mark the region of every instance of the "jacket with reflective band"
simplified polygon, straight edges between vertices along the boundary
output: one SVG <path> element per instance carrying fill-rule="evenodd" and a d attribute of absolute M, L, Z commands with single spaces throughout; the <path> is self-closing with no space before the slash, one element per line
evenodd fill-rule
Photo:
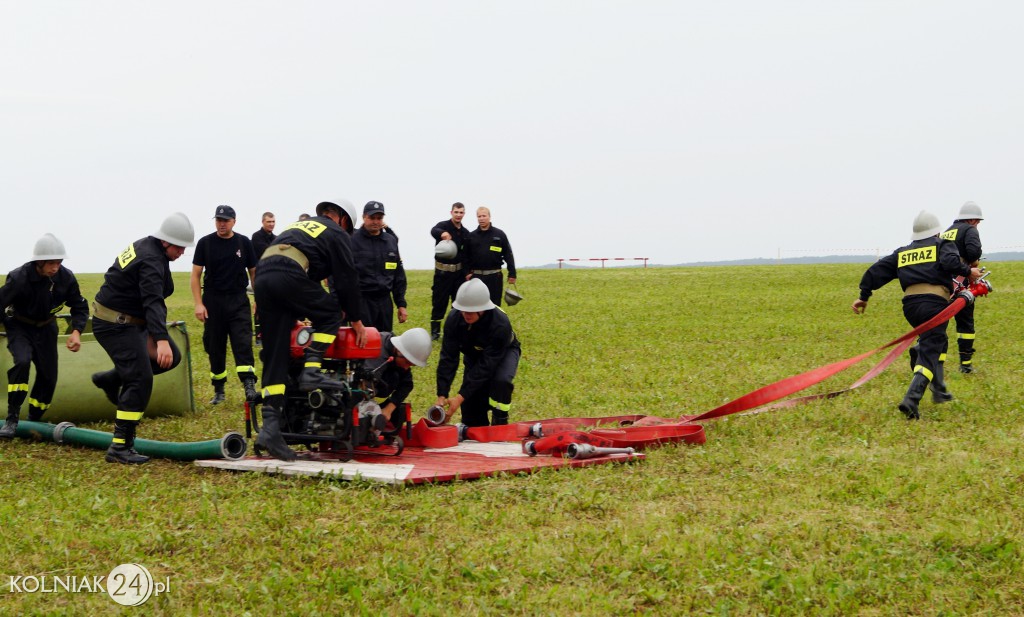
<path fill-rule="evenodd" d="M 168 340 L 169 336 L 166 328 L 167 312 L 165 301 L 174 291 L 174 285 L 169 266 L 170 262 L 160 240 L 151 235 L 134 242 L 121 252 L 104 276 L 104 282 L 96 296 L 96 302 L 112 310 L 145 320 L 147 329 L 154 340 Z"/>
<path fill-rule="evenodd" d="M 969 276 L 971 268 L 962 261 L 954 243 L 935 236 L 913 242 L 880 259 L 865 272 L 860 283 L 860 299 L 867 301 L 873 292 L 898 277 L 901 286 L 905 291 L 910 285 L 919 284 L 941 285 L 952 292 L 952 278 L 958 276 Z"/>

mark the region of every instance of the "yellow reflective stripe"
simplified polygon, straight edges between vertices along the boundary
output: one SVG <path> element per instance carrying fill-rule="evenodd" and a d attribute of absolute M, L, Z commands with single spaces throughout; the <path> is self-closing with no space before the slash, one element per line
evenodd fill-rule
<path fill-rule="evenodd" d="M 321 368 L 321 362 L 317 361 L 307 361 L 304 365 L 304 367 L 309 368 Z"/>
<path fill-rule="evenodd" d="M 947 358 L 947 354 L 946 353 L 942 353 L 941 355 L 940 353 L 939 361 L 940 363 L 944 362 Z"/>
<path fill-rule="evenodd" d="M 124 444 L 126 443 L 125 439 L 116 437 L 112 437 L 112 443 L 117 444 Z"/>
<path fill-rule="evenodd" d="M 397 269 L 397 262 L 385 262 L 385 269 L 388 270 L 393 270 Z"/>
<path fill-rule="evenodd" d="M 145 412 L 127 411 L 122 410 L 118 409 L 116 413 L 116 419 L 119 420 L 135 421 L 136 422 L 141 421 L 141 420 Z"/>
<path fill-rule="evenodd" d="M 960 362 L 961 365 L 968 365 L 972 364 L 972 360 L 965 360 Z"/>
<path fill-rule="evenodd" d="M 226 370 L 223 372 L 218 374 L 210 373 L 211 379 L 216 381 L 217 380 L 225 380 L 227 377 L 227 372 Z"/>
<path fill-rule="evenodd" d="M 286 391 L 286 386 L 283 384 L 275 384 L 273 385 L 267 386 L 262 390 L 262 394 L 265 398 L 270 396 L 277 395 L 284 395 Z"/>
<path fill-rule="evenodd" d="M 23 384 L 9 384 L 8 389 L 8 393 L 12 392 L 23 391 L 27 392 L 29 389 L 27 382 Z"/>
<path fill-rule="evenodd" d="M 503 247 L 499 246 L 491 246 L 490 245 L 489 250 L 493 252 L 501 252 Z"/>
<path fill-rule="evenodd" d="M 42 410 L 48 409 L 50 405 L 49 403 L 43 403 L 33 398 L 28 398 L 28 404 L 36 407 Z"/>
<path fill-rule="evenodd" d="M 334 342 L 336 338 L 335 334 L 322 333 L 318 333 L 314 332 L 312 336 L 312 342 L 316 342 L 325 343 L 329 344 Z"/>
<path fill-rule="evenodd" d="M 245 373 L 247 374 L 251 373 L 255 373 L 255 366 L 236 366 L 236 373 L 241 374 Z"/>
<path fill-rule="evenodd" d="M 973 333 L 958 333 L 958 338 L 961 339 L 970 340 L 974 340 L 977 336 Z"/>
<path fill-rule="evenodd" d="M 489 405 L 495 409 L 507 412 L 511 410 L 511 403 L 501 403 L 493 399 L 489 399 Z"/>
<path fill-rule="evenodd" d="M 915 373 L 920 373 L 927 377 L 930 382 L 934 378 L 933 372 L 921 365 L 917 365 L 915 368 Z"/>

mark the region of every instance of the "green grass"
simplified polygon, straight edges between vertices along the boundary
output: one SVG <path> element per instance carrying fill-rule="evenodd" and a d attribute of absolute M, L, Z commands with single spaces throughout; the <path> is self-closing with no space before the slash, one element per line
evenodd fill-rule
<path fill-rule="evenodd" d="M 861 389 L 832 400 L 751 416 L 733 416 L 707 423 L 708 443 L 650 450 L 646 461 L 432 486 L 407 487 L 228 473 L 160 459 L 135 469 L 105 464 L 99 451 L 20 441 L 0 444 L 4 498 L 0 503 L 0 614 L 95 614 L 117 606 L 104 594 L 6 594 L 8 575 L 105 575 L 118 563 L 139 562 L 172 585 L 171 592 L 152 599 L 142 609 L 151 614 L 195 615 L 704 614 L 727 615 L 1003 615 L 1024 613 L 1022 443 L 1020 284 L 1024 263 L 991 264 L 996 293 L 979 301 L 977 375 L 947 377 L 957 400 L 940 408 L 925 399 L 920 422 L 907 422 L 895 408 L 909 380 L 903 360 Z M 526 299 L 508 311 L 524 345 L 513 410 L 514 419 L 637 413 L 673 416 L 703 412 L 766 384 L 873 348 L 907 331 L 895 282 L 874 296 L 864 317 L 851 313 L 863 265 L 526 271 L 519 286 Z M 241 387 L 229 387 L 227 406 L 205 406 L 212 393 L 184 275 L 170 303 L 172 318 L 189 320 L 199 408 L 182 418 L 146 419 L 139 430 L 144 438 L 193 441 L 241 429 Z M 428 325 L 429 272 L 410 273 L 411 327 Z M 418 372 L 413 408 L 420 413 L 433 403 L 435 358 Z M 810 390 L 816 392 L 845 387 L 868 368 L 870 360 Z M 90 299 L 100 282 L 99 274 L 79 277 Z"/>

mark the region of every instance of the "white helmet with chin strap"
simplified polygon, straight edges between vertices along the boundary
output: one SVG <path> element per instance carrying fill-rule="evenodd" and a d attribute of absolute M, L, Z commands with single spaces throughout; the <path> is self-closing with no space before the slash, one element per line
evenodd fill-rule
<path fill-rule="evenodd" d="M 391 339 L 391 342 L 398 351 L 407 359 L 415 365 L 421 367 L 426 366 L 429 357 L 432 349 L 432 342 L 430 334 L 424 328 L 413 328 L 398 336 Z"/>
<path fill-rule="evenodd" d="M 983 220 L 983 216 L 981 208 L 973 201 L 966 201 L 961 207 L 956 220 Z"/>
<path fill-rule="evenodd" d="M 481 312 L 494 309 L 497 306 L 491 301 L 489 290 L 484 282 L 479 279 L 474 278 L 464 283 L 460 286 L 453 303 L 451 307 L 464 312 Z"/>
<path fill-rule="evenodd" d="M 40 261 L 63 260 L 67 258 L 66 251 L 63 243 L 52 234 L 47 233 L 36 242 L 33 253 L 33 261 Z"/>
<path fill-rule="evenodd" d="M 911 237 L 912 241 L 916 241 L 937 235 L 944 230 L 937 216 L 929 212 L 922 210 L 915 219 L 913 225 L 913 233 Z"/>
<path fill-rule="evenodd" d="M 180 212 L 176 212 L 165 219 L 157 232 L 151 235 L 157 238 L 179 247 L 190 247 L 194 246 L 194 242 L 195 232 L 192 224 L 186 215 Z"/>

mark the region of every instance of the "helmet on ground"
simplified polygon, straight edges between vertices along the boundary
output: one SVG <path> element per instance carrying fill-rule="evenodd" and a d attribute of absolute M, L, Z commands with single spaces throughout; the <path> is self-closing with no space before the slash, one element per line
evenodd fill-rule
<path fill-rule="evenodd" d="M 442 240 L 435 245 L 435 258 L 440 259 L 451 259 L 455 258 L 458 252 L 458 248 L 454 241 L 450 240 Z"/>
<path fill-rule="evenodd" d="M 406 358 L 415 365 L 421 367 L 426 366 L 429 357 L 432 349 L 432 342 L 430 334 L 424 328 L 413 328 L 398 336 L 391 339 L 391 342 L 398 351 Z"/>
<path fill-rule="evenodd" d="M 929 212 L 922 210 L 915 219 L 913 225 L 913 233 L 911 237 L 913 241 L 924 239 L 938 234 L 944 230 L 937 216 Z"/>
<path fill-rule="evenodd" d="M 194 237 L 195 235 L 193 225 L 185 214 L 177 211 L 165 219 L 157 232 L 152 235 L 173 245 L 181 247 L 190 247 L 194 245 Z"/>
<path fill-rule="evenodd" d="M 504 299 L 507 304 L 511 306 L 516 304 L 522 300 L 523 296 L 515 289 L 509 287 L 504 290 Z"/>
<path fill-rule="evenodd" d="M 971 219 L 983 220 L 983 216 L 981 208 L 973 201 L 966 201 L 961 207 L 956 220 L 973 220 Z"/>
<path fill-rule="evenodd" d="M 482 312 L 496 308 L 496 306 L 490 299 L 490 292 L 486 285 L 479 279 L 474 278 L 464 283 L 460 286 L 453 303 L 452 307 L 458 310 L 468 312 Z"/>
<path fill-rule="evenodd" d="M 345 199 L 341 199 L 336 202 L 322 202 L 316 206 L 316 212 L 317 216 L 323 216 L 327 208 L 336 208 L 340 214 L 347 216 L 349 220 L 347 231 L 350 233 L 354 230 L 356 225 L 355 208 L 351 202 Z M 342 227 L 346 227 L 344 223 L 341 223 Z"/>
<path fill-rule="evenodd" d="M 51 234 L 47 233 L 36 242 L 33 253 L 33 261 L 39 261 L 62 260 L 67 258 L 65 247 L 61 241 Z"/>

